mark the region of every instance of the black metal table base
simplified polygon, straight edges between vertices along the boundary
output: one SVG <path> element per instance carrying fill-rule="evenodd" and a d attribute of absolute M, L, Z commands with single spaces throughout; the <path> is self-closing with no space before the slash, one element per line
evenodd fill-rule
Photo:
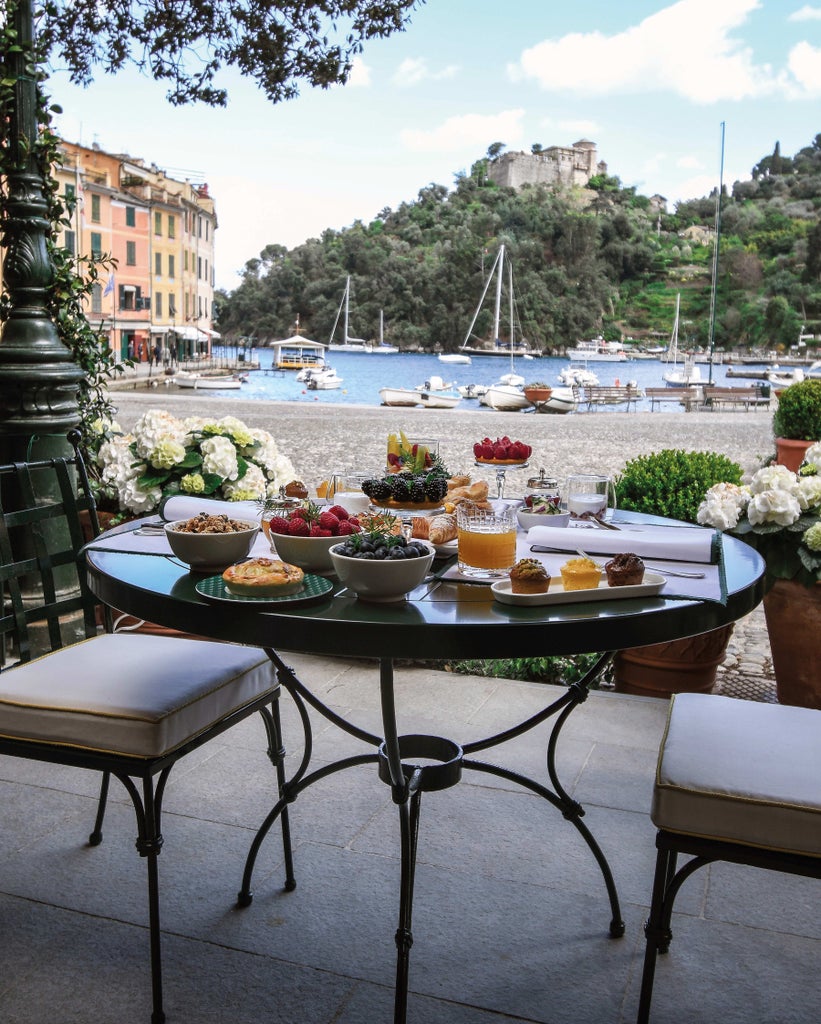
<path fill-rule="evenodd" d="M 286 780 L 283 768 L 284 747 L 279 716 L 273 720 L 272 750 L 277 751 L 279 798 L 260 826 L 249 850 L 237 903 L 241 907 L 250 906 L 253 896 L 251 885 L 256 858 L 271 827 L 303 790 L 334 774 L 364 764 L 377 763 L 379 778 L 391 787 L 392 798 L 399 811 L 401 862 L 398 924 L 395 937 L 397 952 L 394 1024 L 406 1023 L 416 857 L 422 793 L 444 790 L 458 784 L 464 770 L 482 772 L 515 783 L 550 803 L 575 827 L 595 857 L 605 884 L 611 911 L 609 934 L 615 938 L 625 934 L 617 892 L 608 860 L 583 820 L 584 808 L 567 794 L 558 777 L 555 760 L 558 737 L 572 710 L 586 700 L 591 684 L 609 663 L 613 653 L 603 654 L 582 680 L 571 685 L 541 711 L 513 727 L 496 735 L 462 745 L 440 736 L 417 734 L 401 736 L 397 734 L 393 666 L 391 659 L 380 660 L 380 686 L 384 739 L 366 732 L 328 708 L 298 680 L 292 669 L 285 665 L 273 649 L 265 649 L 277 669 L 279 683 L 288 691 L 299 713 L 304 735 L 304 753 L 294 774 Z M 546 749 L 546 770 L 552 789 L 517 772 L 466 756 L 508 742 L 555 716 Z M 308 704 L 343 731 L 369 745 L 372 752 L 346 757 L 309 773 L 313 743 Z M 297 886 L 290 856 L 286 862 L 286 891 Z"/>

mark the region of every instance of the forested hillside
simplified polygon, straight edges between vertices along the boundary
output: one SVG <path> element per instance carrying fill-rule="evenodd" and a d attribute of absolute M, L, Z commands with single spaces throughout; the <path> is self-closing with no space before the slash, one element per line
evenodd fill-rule
<path fill-rule="evenodd" d="M 681 334 L 689 346 L 708 344 L 716 196 L 679 204 L 674 213 L 658 212 L 652 201 L 610 177 L 593 178 L 588 189 L 555 192 L 544 186 L 529 186 L 518 192 L 494 185 L 486 176 L 487 159 L 481 159 L 450 188 L 434 183 L 422 189 L 415 200 L 384 211 L 370 224 L 358 222 L 341 231 L 330 231 L 291 250 L 273 243 L 245 267 L 240 285 L 229 295 L 219 295 L 219 328 L 225 338 L 252 337 L 257 343 L 289 336 L 298 315 L 303 335 L 325 342 L 330 336 L 348 274 L 351 278 L 351 334 L 370 339 L 377 335 L 380 310 L 384 311 L 385 338 L 402 347 L 453 350 L 463 342 L 496 250 L 504 242 L 512 259 L 520 329 L 529 343 L 549 351 L 601 333 L 607 338 L 664 339 L 670 334 L 677 292 L 681 294 Z M 802 332 L 821 334 L 821 134 L 792 158 L 780 155 L 779 146 L 722 196 L 715 329 L 716 348 L 789 348 Z M 490 308 L 474 327 L 478 337 L 490 336 Z"/>

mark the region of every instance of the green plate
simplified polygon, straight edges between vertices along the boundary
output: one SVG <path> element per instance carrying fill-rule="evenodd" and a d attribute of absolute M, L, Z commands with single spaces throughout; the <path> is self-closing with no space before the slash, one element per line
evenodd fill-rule
<path fill-rule="evenodd" d="M 320 576 L 305 574 L 303 589 L 295 593 L 277 597 L 266 596 L 258 597 L 232 594 L 227 588 L 221 575 L 212 576 L 202 580 L 196 584 L 195 591 L 210 601 L 245 604 L 257 607 L 302 604 L 320 600 L 333 591 L 335 585 L 329 580 Z"/>

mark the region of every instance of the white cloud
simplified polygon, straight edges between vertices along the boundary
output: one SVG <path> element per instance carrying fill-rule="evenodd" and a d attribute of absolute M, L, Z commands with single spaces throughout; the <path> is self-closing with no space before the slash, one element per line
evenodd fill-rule
<path fill-rule="evenodd" d="M 353 57 L 351 69 L 347 84 L 350 87 L 367 87 L 371 85 L 371 68 L 359 57 Z"/>
<path fill-rule="evenodd" d="M 667 154 L 662 152 L 652 154 L 641 162 L 640 169 L 642 174 L 647 176 L 656 175 L 659 169 L 663 167 L 667 159 Z"/>
<path fill-rule="evenodd" d="M 419 152 L 456 152 L 469 148 L 480 147 L 482 152 L 494 141 L 503 141 L 508 148 L 521 145 L 523 134 L 522 120 L 524 116 L 524 110 L 520 108 L 501 112 L 495 115 L 484 115 L 472 114 L 449 118 L 430 131 L 407 129 L 400 131 L 400 139 L 407 149 Z"/>
<path fill-rule="evenodd" d="M 812 46 L 805 41 L 796 45 L 790 52 L 788 59 L 789 70 L 804 97 L 821 96 L 821 49 Z"/>
<path fill-rule="evenodd" d="M 692 155 L 688 155 L 680 158 L 676 162 L 676 166 L 686 170 L 699 170 L 703 168 L 704 164 L 700 159 Z"/>
<path fill-rule="evenodd" d="M 752 12 L 761 7 L 761 0 L 679 0 L 629 28 L 608 37 L 598 31 L 569 34 L 556 40 L 548 39 L 524 51 L 518 64 L 507 68 L 512 79 L 533 78 L 543 89 L 570 92 L 582 95 L 599 95 L 667 90 L 699 104 L 771 94 L 788 87 L 784 76 L 775 74 L 770 65 L 755 63 L 751 49 L 734 38 L 731 32 L 743 25 Z"/>
<path fill-rule="evenodd" d="M 400 63 L 393 77 L 393 82 L 401 87 L 411 87 L 425 80 L 438 81 L 455 77 L 459 69 L 458 65 L 448 65 L 437 71 L 430 71 L 426 58 L 407 58 Z"/>
<path fill-rule="evenodd" d="M 793 22 L 821 20 L 821 8 L 807 4 L 798 10 L 790 14 L 787 20 Z"/>
<path fill-rule="evenodd" d="M 600 131 L 600 126 L 596 121 L 578 119 L 580 120 L 561 120 L 557 122 L 557 127 L 561 130 L 571 135 L 575 138 L 582 137 L 590 138 Z"/>

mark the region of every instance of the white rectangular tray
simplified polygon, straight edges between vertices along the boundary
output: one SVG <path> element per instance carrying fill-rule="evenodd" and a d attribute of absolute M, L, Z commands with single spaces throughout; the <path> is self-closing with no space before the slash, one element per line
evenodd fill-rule
<path fill-rule="evenodd" d="M 495 599 L 504 604 L 528 606 L 550 605 L 631 598 L 659 594 L 666 582 L 665 576 L 646 571 L 641 584 L 610 587 L 604 579 L 597 588 L 565 591 L 560 578 L 551 579 L 550 587 L 547 593 L 537 594 L 524 594 L 512 593 L 510 579 L 499 580 L 490 587 Z"/>

